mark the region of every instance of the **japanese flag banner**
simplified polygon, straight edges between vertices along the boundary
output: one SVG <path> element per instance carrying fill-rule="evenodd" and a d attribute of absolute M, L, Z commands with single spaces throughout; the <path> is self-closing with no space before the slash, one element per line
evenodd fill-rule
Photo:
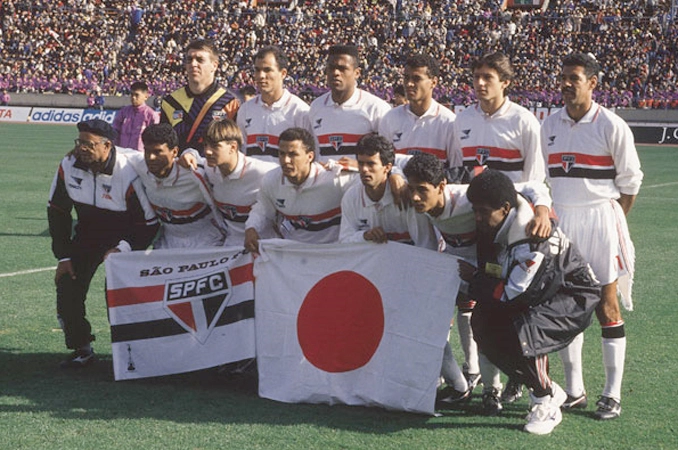
<path fill-rule="evenodd" d="M 116 380 L 134 379 L 180 373 L 214 367 L 227 363 L 255 357 L 254 304 L 254 290 L 252 257 L 241 248 L 221 248 L 161 250 L 112 254 L 105 260 L 108 310 L 110 319 L 114 375 Z"/>
<path fill-rule="evenodd" d="M 374 406 L 433 415 L 437 383 L 440 375 L 444 345 L 447 339 L 459 283 L 456 257 L 394 242 L 383 244 L 350 244 L 310 245 L 281 240 L 265 240 L 261 242 L 261 256 L 255 259 L 254 272 L 256 279 L 256 333 L 260 396 L 279 401 Z"/>

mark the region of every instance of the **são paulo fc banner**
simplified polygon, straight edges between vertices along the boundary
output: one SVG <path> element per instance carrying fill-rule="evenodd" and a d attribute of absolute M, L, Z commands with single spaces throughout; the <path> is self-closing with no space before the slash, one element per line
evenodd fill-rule
<path fill-rule="evenodd" d="M 260 396 L 279 401 L 376 406 L 433 415 L 437 383 L 441 370 L 443 351 L 455 305 L 454 301 L 459 284 L 456 257 L 394 242 L 383 244 L 336 244 L 317 246 L 281 240 L 265 240 L 261 246 L 261 256 L 255 259 L 254 272 L 256 279 L 256 333 Z"/>
<path fill-rule="evenodd" d="M 105 262 L 107 289 L 107 299 L 111 333 L 114 374 L 116 380 L 132 379 L 180 373 L 207 368 L 254 357 L 255 353 L 253 268 L 251 255 L 243 253 L 242 248 L 225 248 L 160 250 L 111 254 Z"/>

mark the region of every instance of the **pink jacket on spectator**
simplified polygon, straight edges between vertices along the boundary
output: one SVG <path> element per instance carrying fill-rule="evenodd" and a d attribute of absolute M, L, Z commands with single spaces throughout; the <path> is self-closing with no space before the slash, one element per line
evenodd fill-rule
<path fill-rule="evenodd" d="M 113 124 L 113 128 L 117 131 L 118 136 L 115 142 L 117 146 L 135 149 L 141 151 L 144 149 L 141 137 L 142 133 L 147 126 L 159 123 L 159 114 L 145 103 L 137 108 L 130 105 L 124 107 L 117 112 Z"/>

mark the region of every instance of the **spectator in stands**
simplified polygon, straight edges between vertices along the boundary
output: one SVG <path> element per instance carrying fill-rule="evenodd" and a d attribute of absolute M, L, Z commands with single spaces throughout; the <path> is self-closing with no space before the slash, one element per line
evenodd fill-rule
<path fill-rule="evenodd" d="M 101 90 L 97 89 L 94 96 L 94 107 L 100 109 L 98 110 L 103 111 L 105 103 L 105 98 Z"/>
<path fill-rule="evenodd" d="M 246 85 L 239 89 L 239 93 L 242 99 L 243 103 L 256 96 L 256 90 L 253 86 L 249 85 Z"/>
<path fill-rule="evenodd" d="M 515 63 L 516 81 L 512 93 L 513 101 L 524 106 L 561 104 L 556 74 L 559 69 L 557 56 L 581 48 L 596 49 L 606 67 L 628 68 L 610 73 L 601 80 L 604 93 L 614 86 L 620 96 L 597 95 L 599 103 L 614 107 L 631 98 L 647 100 L 647 86 L 654 85 L 653 100 L 661 99 L 665 92 L 675 99 L 677 54 L 671 45 L 678 40 L 678 27 L 670 21 L 670 1 L 657 2 L 654 8 L 646 8 L 644 0 L 620 2 L 613 8 L 589 1 L 578 10 L 569 2 L 551 2 L 546 9 L 499 10 L 499 2 L 465 1 L 463 10 L 454 2 L 435 2 L 430 6 L 437 12 L 429 18 L 426 8 L 415 9 L 407 2 L 395 9 L 388 1 L 366 2 L 329 0 L 320 5 L 312 2 L 296 4 L 292 9 L 261 2 L 255 7 L 227 1 L 219 8 L 211 8 L 208 2 L 179 1 L 173 2 L 146 2 L 138 24 L 130 33 L 131 8 L 112 1 L 104 8 L 80 7 L 81 2 L 0 2 L 2 37 L 0 41 L 0 87 L 7 87 L 10 92 L 68 92 L 85 95 L 98 85 L 109 94 L 126 94 L 133 77 L 148 79 L 153 91 L 172 92 L 183 84 L 181 72 L 182 51 L 197 28 L 224 50 L 223 64 L 216 77 L 236 87 L 253 82 L 244 68 L 251 67 L 253 52 L 243 50 L 254 42 L 261 46 L 283 43 L 295 70 L 286 86 L 294 93 L 311 92 L 317 97 L 327 88 L 321 79 L 323 56 L 330 42 L 352 42 L 363 48 L 361 87 L 383 98 L 391 98 L 393 81 L 399 77 L 397 70 L 411 52 L 427 52 L 440 61 L 442 76 L 434 97 L 448 97 L 453 105 L 468 105 L 474 101 L 465 71 L 471 58 L 501 50 Z M 571 21 L 573 32 L 567 35 L 565 23 Z M 65 11 L 73 20 L 60 20 Z M 576 33 L 581 10 L 581 32 Z M 663 107 L 664 102 L 653 102 L 653 107 Z M 604 24 L 607 33 L 596 33 Z"/>
<path fill-rule="evenodd" d="M 0 106 L 8 106 L 11 100 L 10 94 L 8 93 L 7 89 L 3 89 L 1 94 L 0 95 Z"/>
<path fill-rule="evenodd" d="M 393 108 L 401 105 L 407 104 L 408 102 L 405 92 L 404 86 L 401 84 L 399 84 L 394 87 L 392 102 Z"/>
<path fill-rule="evenodd" d="M 130 97 L 131 105 L 125 106 L 117 112 L 113 123 L 113 127 L 118 134 L 115 144 L 121 147 L 131 148 L 136 150 L 143 151 L 143 143 L 141 137 L 143 132 L 149 125 L 159 123 L 159 114 L 146 104 L 149 97 L 149 90 L 148 85 L 144 82 L 137 81 L 132 84 Z"/>

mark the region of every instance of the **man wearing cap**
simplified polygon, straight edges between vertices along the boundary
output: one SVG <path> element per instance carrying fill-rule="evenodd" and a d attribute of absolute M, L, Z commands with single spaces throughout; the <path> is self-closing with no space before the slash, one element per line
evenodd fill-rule
<path fill-rule="evenodd" d="M 75 148 L 61 162 L 51 186 L 47 212 L 53 252 L 58 261 L 55 277 L 57 292 L 57 315 L 65 335 L 66 346 L 74 351 L 60 366 L 64 368 L 84 367 L 94 361 L 94 354 L 90 343 L 94 340 L 90 325 L 85 316 L 85 300 L 90 282 L 100 264 L 109 253 L 113 252 L 145 249 L 151 242 L 158 229 L 157 220 L 135 171 L 124 156 L 117 154 L 113 141 L 116 133 L 108 123 L 99 119 L 95 119 L 78 123 L 79 136 L 75 141 Z M 71 210 L 75 208 L 77 219 L 74 231 Z"/>

